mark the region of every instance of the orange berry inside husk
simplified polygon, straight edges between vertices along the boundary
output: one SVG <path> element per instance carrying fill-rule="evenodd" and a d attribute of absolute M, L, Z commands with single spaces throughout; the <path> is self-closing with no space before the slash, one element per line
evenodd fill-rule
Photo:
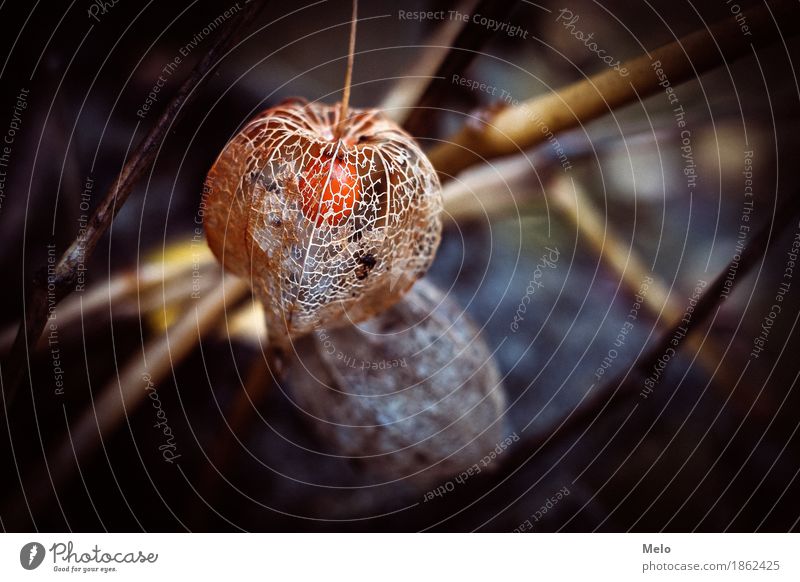
<path fill-rule="evenodd" d="M 352 162 L 348 162 L 324 155 L 320 160 L 314 160 L 306 166 L 299 180 L 299 187 L 302 198 L 302 209 L 305 216 L 319 227 L 324 223 L 331 225 L 338 225 L 345 221 L 352 213 L 361 196 L 360 187 L 356 165 Z"/>

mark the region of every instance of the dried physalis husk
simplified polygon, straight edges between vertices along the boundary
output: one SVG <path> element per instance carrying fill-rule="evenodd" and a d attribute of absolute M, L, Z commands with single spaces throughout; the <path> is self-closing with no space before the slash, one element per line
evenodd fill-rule
<path fill-rule="evenodd" d="M 386 479 L 396 479 L 420 486 L 427 486 L 461 473 L 487 457 L 494 459 L 497 448 L 507 446 L 503 419 L 505 400 L 499 374 L 490 352 L 460 308 L 423 279 L 391 309 L 361 324 L 332 330 L 320 330 L 294 343 L 296 359 L 289 368 L 288 377 L 292 397 L 324 444 L 333 453 L 351 459 L 365 470 Z"/>
<path fill-rule="evenodd" d="M 276 339 L 297 337 L 319 326 L 328 328 L 369 318 L 393 305 L 429 267 L 440 239 L 441 187 L 435 170 L 411 137 L 377 110 L 351 111 L 337 137 L 338 107 L 294 100 L 262 112 L 228 143 L 208 175 L 204 197 L 204 221 L 209 245 L 228 271 L 248 279 L 265 307 L 271 337 Z"/>

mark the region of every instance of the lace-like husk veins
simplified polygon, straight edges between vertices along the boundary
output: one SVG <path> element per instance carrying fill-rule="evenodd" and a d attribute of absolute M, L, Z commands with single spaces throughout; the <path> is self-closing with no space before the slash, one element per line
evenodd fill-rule
<path fill-rule="evenodd" d="M 319 326 L 332 327 L 345 323 L 361 321 L 394 305 L 419 277 L 423 276 L 433 259 L 441 235 L 441 188 L 435 170 L 410 136 L 376 110 L 352 111 L 343 135 L 335 141 L 336 106 L 291 102 L 268 110 L 257 116 L 227 145 L 210 172 L 206 183 L 204 218 L 209 245 L 228 271 L 248 278 L 266 308 L 271 335 L 289 337 L 306 333 Z"/>

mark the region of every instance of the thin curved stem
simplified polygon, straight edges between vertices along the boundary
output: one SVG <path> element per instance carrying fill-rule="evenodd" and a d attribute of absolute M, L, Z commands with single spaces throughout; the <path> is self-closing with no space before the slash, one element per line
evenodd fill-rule
<path fill-rule="evenodd" d="M 349 40 L 348 57 L 343 90 L 343 95 L 339 111 L 339 122 L 336 129 L 337 139 L 343 134 L 346 120 L 348 116 L 350 95 L 351 94 L 352 76 L 354 65 L 354 58 L 356 39 L 357 16 L 358 8 L 358 0 L 353 0 L 352 5 L 352 11 L 350 35 Z"/>

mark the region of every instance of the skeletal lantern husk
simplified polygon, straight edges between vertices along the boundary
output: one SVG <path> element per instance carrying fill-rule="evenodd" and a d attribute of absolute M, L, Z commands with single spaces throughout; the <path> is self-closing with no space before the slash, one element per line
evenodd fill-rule
<path fill-rule="evenodd" d="M 252 119 L 226 146 L 209 173 L 204 191 L 203 212 L 208 245 L 227 270 L 247 279 L 264 305 L 271 338 L 289 340 L 322 326 L 328 328 L 364 320 L 396 303 L 429 268 L 441 235 L 441 187 L 435 170 L 411 137 L 376 110 L 351 110 L 340 137 L 335 137 L 338 120 L 338 107 L 294 100 L 267 110 Z"/>
<path fill-rule="evenodd" d="M 365 322 L 332 330 L 318 330 L 294 343 L 294 360 L 288 368 L 290 396 L 330 452 L 349 459 L 366 472 L 383 479 L 403 481 L 413 486 L 424 487 L 440 482 L 471 468 L 508 442 L 504 424 L 505 398 L 498 370 L 489 350 L 461 308 L 423 279 L 393 308 Z"/>

